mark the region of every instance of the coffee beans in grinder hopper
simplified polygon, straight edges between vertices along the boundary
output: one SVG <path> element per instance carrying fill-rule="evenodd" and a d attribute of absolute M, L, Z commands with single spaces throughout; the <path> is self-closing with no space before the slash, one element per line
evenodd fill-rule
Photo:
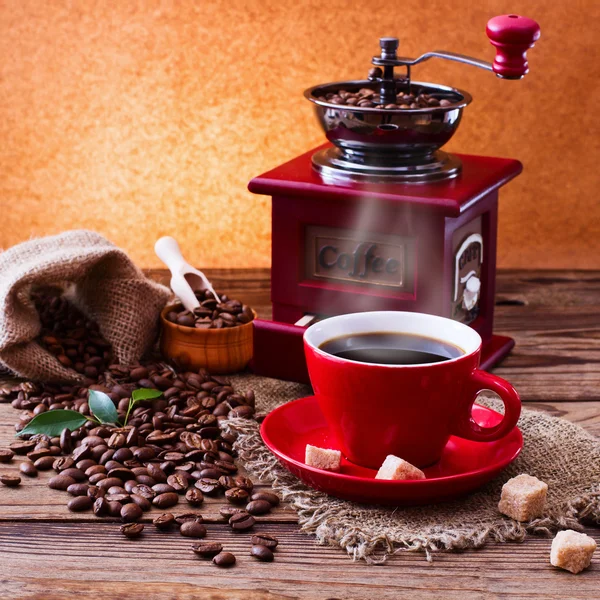
<path fill-rule="evenodd" d="M 421 93 L 417 91 L 411 91 L 407 93 L 399 93 L 396 97 L 395 103 L 388 104 L 384 105 L 378 104 L 378 92 L 373 89 L 367 88 L 362 88 L 357 91 L 350 91 L 341 89 L 336 92 L 330 92 L 323 96 L 316 96 L 316 100 L 351 107 L 369 108 L 396 109 L 406 110 L 409 109 L 419 109 L 439 107 L 448 107 L 458 102 L 459 98 L 452 101 L 447 98 L 437 96 L 433 94 Z"/>
<path fill-rule="evenodd" d="M 180 305 L 166 315 L 168 320 L 179 325 L 200 329 L 216 329 L 234 327 L 251 322 L 254 317 L 252 309 L 238 300 L 231 299 L 226 295 L 218 293 L 221 303 L 217 302 L 213 295 L 208 291 L 195 291 L 196 296 L 200 302 L 200 306 L 190 312 Z"/>
<path fill-rule="evenodd" d="M 203 504 L 204 492 L 221 499 L 232 530 L 242 533 L 253 527 L 257 520 L 242 508 L 234 508 L 227 500 L 259 506 L 258 514 L 279 503 L 279 498 L 270 492 L 260 492 L 251 497 L 254 485 L 250 479 L 237 475 L 233 445 L 236 436 L 221 431 L 220 422 L 231 416 L 250 418 L 254 415 L 254 392 L 237 393 L 226 378 L 211 375 L 203 369 L 198 372 L 179 372 L 161 362 L 149 361 L 129 366 L 109 364 L 111 349 L 93 322 L 88 320 L 64 298 L 53 293 L 49 295 L 37 294 L 35 300 L 43 325 L 40 342 L 61 361 L 87 377 L 86 385 L 42 384 L 27 382 L 0 389 L 0 402 L 10 402 L 15 409 L 22 411 L 15 429 L 20 432 L 34 416 L 48 410 L 67 409 L 90 415 L 88 401 L 89 389 L 104 392 L 114 403 L 122 426 L 89 421 L 74 431 L 65 430 L 57 437 L 40 434 L 26 436 L 12 443 L 10 449 L 0 449 L 0 462 L 10 462 L 15 454 L 27 455 L 28 462 L 22 463 L 21 470 L 28 477 L 45 470 L 54 470 L 47 486 L 55 490 L 68 492 L 68 508 L 72 511 L 92 511 L 97 517 L 125 521 L 120 531 L 128 538 L 139 537 L 144 527 L 138 522 L 151 507 L 170 508 L 184 502 L 190 507 Z M 208 534 L 199 514 L 175 516 L 166 512 L 153 520 L 155 527 L 165 531 L 179 526 L 181 535 L 198 538 Z M 223 324 L 215 327 L 229 327 L 251 321 L 252 311 L 237 301 L 221 296 L 221 305 L 211 306 L 211 324 L 220 318 Z M 199 551 L 196 543 L 194 553 L 214 557 L 215 564 L 228 567 L 235 563 L 235 556 L 223 550 L 218 541 L 209 540 L 211 546 Z M 133 390 L 141 388 L 158 389 L 161 397 L 133 404 L 125 422 Z M 0 482 L 8 486 L 19 486 L 21 478 L 9 474 L 0 476 Z M 202 313 L 193 318 L 206 319 Z M 235 316 L 234 322 L 223 314 Z"/>

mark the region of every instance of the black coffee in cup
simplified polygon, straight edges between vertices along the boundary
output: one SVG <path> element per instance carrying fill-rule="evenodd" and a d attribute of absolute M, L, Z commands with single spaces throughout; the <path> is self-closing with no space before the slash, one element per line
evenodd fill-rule
<path fill-rule="evenodd" d="M 327 341 L 320 345 L 318 349 L 338 357 L 359 362 L 379 364 L 398 365 L 411 365 L 435 363 L 450 360 L 464 354 L 463 350 L 445 341 L 418 335 L 392 332 L 370 332 L 372 333 L 353 334 L 341 336 Z"/>

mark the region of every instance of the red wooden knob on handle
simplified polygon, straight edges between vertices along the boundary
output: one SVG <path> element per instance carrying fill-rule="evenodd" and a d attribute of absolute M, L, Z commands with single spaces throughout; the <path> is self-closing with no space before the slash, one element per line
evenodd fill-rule
<path fill-rule="evenodd" d="M 500 77 L 508 79 L 521 79 L 528 71 L 528 65 L 526 53 L 540 37 L 540 28 L 537 22 L 526 17 L 512 14 L 494 17 L 487 22 L 486 33 L 492 45 L 496 46 L 496 54 L 493 64 L 493 71 Z"/>

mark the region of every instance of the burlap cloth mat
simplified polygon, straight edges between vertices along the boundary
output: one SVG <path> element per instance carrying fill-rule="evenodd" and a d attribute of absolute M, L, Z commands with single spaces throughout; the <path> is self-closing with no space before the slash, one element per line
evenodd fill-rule
<path fill-rule="evenodd" d="M 259 479 L 269 483 L 297 511 L 301 530 L 314 535 L 319 544 L 342 547 L 353 559 L 364 559 L 369 562 L 382 562 L 393 553 L 401 551 L 422 551 L 430 561 L 433 552 L 444 550 L 461 550 L 480 547 L 489 542 L 523 541 L 528 534 L 549 535 L 559 529 L 581 529 L 581 521 L 600 525 L 600 441 L 573 423 L 524 408 L 519 423 L 525 441 L 522 453 L 500 476 L 480 490 L 459 500 L 435 505 L 407 508 L 368 506 L 338 499 L 309 488 L 283 467 L 263 444 L 257 422 L 234 418 L 227 422 L 229 428 L 239 434 L 236 449 L 247 470 Z M 547 510 L 543 517 L 527 523 L 519 523 L 499 513 L 497 507 L 502 485 L 510 478 L 521 473 L 528 473 L 546 482 L 549 486 Z M 233 385 L 241 390 L 254 389 L 257 399 L 257 412 L 265 413 L 284 403 L 311 394 L 309 386 L 250 375 L 232 376 Z M 502 405 L 495 397 L 482 395 L 478 401 L 500 412 Z"/>

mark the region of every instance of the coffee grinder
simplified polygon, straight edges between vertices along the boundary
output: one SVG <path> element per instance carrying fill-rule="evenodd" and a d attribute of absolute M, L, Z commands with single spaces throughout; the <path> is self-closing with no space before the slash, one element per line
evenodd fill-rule
<path fill-rule="evenodd" d="M 273 321 L 255 320 L 253 369 L 257 374 L 298 381 L 308 381 L 302 342 L 303 330 L 317 319 L 345 313 L 378 310 L 418 311 L 443 316 L 471 325 L 483 338 L 482 368 L 489 368 L 503 358 L 515 344 L 511 338 L 493 334 L 498 204 L 499 188 L 523 171 L 518 160 L 449 153 L 440 150 L 458 128 L 464 108 L 473 100 L 468 91 L 412 80 L 412 67 L 432 58 L 442 58 L 489 70 L 504 79 L 521 79 L 528 71 L 526 52 L 541 36 L 537 22 L 514 14 L 495 17 L 488 22 L 486 32 L 497 53 L 492 63 L 447 51 L 428 52 L 415 59 L 398 56 L 399 39 L 390 37 L 380 38 L 380 54 L 374 57 L 368 79 L 321 84 L 305 91 L 329 142 L 253 179 L 249 184 L 250 192 L 272 196 L 272 284 Z"/>

